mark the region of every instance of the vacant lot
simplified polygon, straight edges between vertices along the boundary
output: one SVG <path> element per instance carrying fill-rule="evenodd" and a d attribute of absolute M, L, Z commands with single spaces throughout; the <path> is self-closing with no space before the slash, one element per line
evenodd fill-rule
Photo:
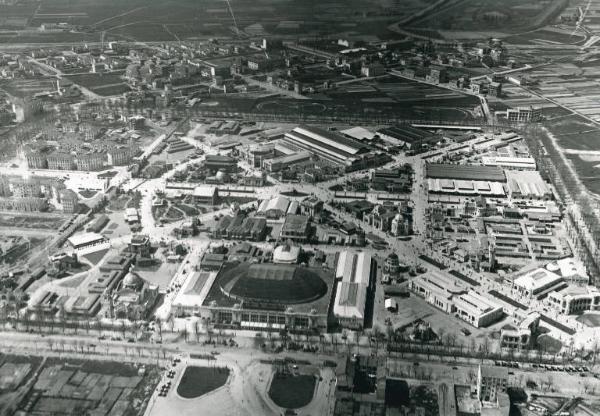
<path fill-rule="evenodd" d="M 193 366 L 191 367 L 187 367 L 177 388 L 177 392 L 181 397 L 190 399 L 199 397 L 216 389 L 222 386 L 226 383 L 229 376 L 229 369 L 225 368 L 221 368 L 197 367 Z"/>

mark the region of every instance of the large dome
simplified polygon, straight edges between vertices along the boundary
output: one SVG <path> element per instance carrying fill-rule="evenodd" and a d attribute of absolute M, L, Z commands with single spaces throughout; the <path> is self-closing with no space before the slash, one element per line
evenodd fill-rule
<path fill-rule="evenodd" d="M 327 291 L 327 286 L 317 273 L 306 268 L 293 265 L 273 264 L 252 264 L 244 263 L 225 271 L 223 277 L 220 281 L 222 292 L 231 298 L 253 302 L 285 304 L 298 304 L 311 302 L 325 295 Z"/>

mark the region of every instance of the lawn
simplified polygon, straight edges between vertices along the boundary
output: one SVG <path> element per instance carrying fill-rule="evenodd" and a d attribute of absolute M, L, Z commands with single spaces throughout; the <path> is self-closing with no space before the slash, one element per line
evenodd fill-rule
<path fill-rule="evenodd" d="M 537 347 L 546 352 L 554 354 L 559 352 L 562 347 L 562 343 L 558 340 L 549 335 L 545 334 L 541 335 L 537 338 L 536 344 L 537 342 Z"/>
<path fill-rule="evenodd" d="M 192 366 L 186 368 L 185 371 L 177 388 L 177 392 L 181 397 L 189 399 L 199 397 L 216 389 L 224 385 L 227 381 L 229 374 L 229 369 L 220 367 L 222 368 L 200 367 Z"/>
<path fill-rule="evenodd" d="M 590 327 L 599 327 L 600 325 L 600 314 L 594 314 L 586 313 L 576 318 L 576 320 Z"/>
<path fill-rule="evenodd" d="M 313 398 L 316 382 L 315 376 L 309 375 L 296 375 L 284 374 L 280 372 L 276 372 L 271 383 L 269 391 L 269 395 L 275 404 L 283 408 L 290 409 L 295 409 L 303 407 L 309 404 Z"/>
<path fill-rule="evenodd" d="M 195 208 L 191 206 L 184 204 L 175 204 L 175 207 L 182 211 L 188 216 L 196 216 L 200 214 L 200 212 Z"/>
<path fill-rule="evenodd" d="M 108 249 L 104 249 L 102 250 L 84 255 L 83 257 L 88 260 L 91 264 L 96 265 L 102 260 L 108 251 Z"/>

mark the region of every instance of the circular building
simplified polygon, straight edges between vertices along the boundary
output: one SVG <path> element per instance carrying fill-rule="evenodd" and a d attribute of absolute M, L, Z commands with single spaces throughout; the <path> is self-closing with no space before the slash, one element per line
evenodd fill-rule
<path fill-rule="evenodd" d="M 276 247 L 273 253 L 273 262 L 281 264 L 293 264 L 298 263 L 300 252 L 300 248 L 296 246 L 285 245 L 281 245 Z"/>
<path fill-rule="evenodd" d="M 243 263 L 226 271 L 219 281 L 221 292 L 233 300 L 264 304 L 300 304 L 312 302 L 324 296 L 329 289 L 326 284 L 317 273 L 306 268 L 293 265 L 279 264 L 253 264 Z"/>

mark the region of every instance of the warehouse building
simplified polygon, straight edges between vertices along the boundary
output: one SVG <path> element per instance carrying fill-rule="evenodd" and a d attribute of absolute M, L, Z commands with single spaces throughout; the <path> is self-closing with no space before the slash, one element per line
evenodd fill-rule
<path fill-rule="evenodd" d="M 538 168 L 534 158 L 528 157 L 513 157 L 491 156 L 485 156 L 481 158 L 483 165 L 488 166 L 496 166 L 500 167 L 504 169 L 513 170 L 534 171 Z"/>
<path fill-rule="evenodd" d="M 91 232 L 86 232 L 72 236 L 67 239 L 67 243 L 70 248 L 79 253 L 88 253 L 105 249 L 110 247 L 110 242 L 103 235 Z"/>
<path fill-rule="evenodd" d="M 477 328 L 488 326 L 501 319 L 504 313 L 502 307 L 490 299 L 470 289 L 467 293 L 458 295 L 453 298 L 454 308 L 454 312 L 456 316 Z"/>
<path fill-rule="evenodd" d="M 365 161 L 365 155 L 370 153 L 370 149 L 363 143 L 336 133 L 312 126 L 300 126 L 285 134 L 283 141 L 309 151 L 328 161 L 345 166 L 347 170 L 358 169 L 362 167 Z"/>
<path fill-rule="evenodd" d="M 263 200 L 260 204 L 257 210 L 257 215 L 264 216 L 268 219 L 278 219 L 282 217 L 287 213 L 291 200 L 281 195 L 271 199 Z"/>
<path fill-rule="evenodd" d="M 195 202 L 198 204 L 212 205 L 216 205 L 218 201 L 219 196 L 218 195 L 218 188 L 214 186 L 206 185 L 201 185 L 194 188 L 193 194 Z"/>
<path fill-rule="evenodd" d="M 550 187 L 542 178 L 539 172 L 535 171 L 506 171 L 508 190 L 512 199 L 525 199 L 548 200 L 553 199 L 553 193 Z"/>
<path fill-rule="evenodd" d="M 341 326 L 355 330 L 362 329 L 364 325 L 366 302 L 372 288 L 372 275 L 374 271 L 374 263 L 370 255 L 364 252 L 356 253 L 345 251 L 339 254 L 336 270 L 336 279 L 338 282 L 336 286 L 336 292 L 333 309 L 333 314 L 335 318 Z"/>
<path fill-rule="evenodd" d="M 432 179 L 448 179 L 453 180 L 476 181 L 499 182 L 505 183 L 507 180 L 503 169 L 497 166 L 462 165 L 433 163 L 426 166 L 426 177 Z"/>
<path fill-rule="evenodd" d="M 379 130 L 377 133 L 381 139 L 388 141 L 409 150 L 419 150 L 433 146 L 441 140 L 441 136 L 430 132 L 426 130 L 418 129 L 408 125 L 398 125 Z"/>

